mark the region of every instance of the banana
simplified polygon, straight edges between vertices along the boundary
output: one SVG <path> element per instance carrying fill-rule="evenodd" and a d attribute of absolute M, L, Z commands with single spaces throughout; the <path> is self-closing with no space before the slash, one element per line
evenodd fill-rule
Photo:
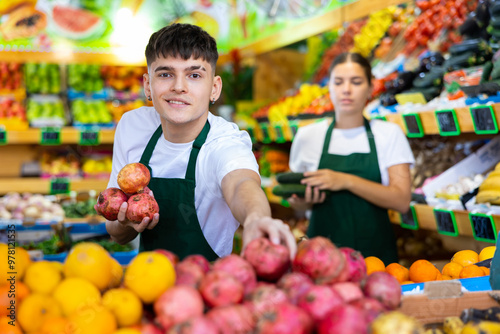
<path fill-rule="evenodd" d="M 491 307 L 487 309 L 479 309 L 471 308 L 465 309 L 461 312 L 460 319 L 465 323 L 472 321 L 488 320 L 491 321 L 500 322 L 500 307 Z"/>
<path fill-rule="evenodd" d="M 474 321 L 467 323 L 463 328 L 461 334 L 496 334 L 500 333 L 500 323 L 492 321 Z"/>
<path fill-rule="evenodd" d="M 464 325 L 462 321 L 459 317 L 455 316 L 450 316 L 452 317 L 446 317 L 443 324 L 443 329 L 444 333 L 449 334 L 461 334 Z"/>
<path fill-rule="evenodd" d="M 487 190 L 495 190 L 500 191 L 500 171 L 498 176 L 489 177 L 484 180 L 479 187 L 479 192 Z"/>
<path fill-rule="evenodd" d="M 483 191 L 479 191 L 477 195 L 476 196 L 476 203 L 492 203 L 490 204 L 500 205 L 500 190 L 485 190 Z"/>

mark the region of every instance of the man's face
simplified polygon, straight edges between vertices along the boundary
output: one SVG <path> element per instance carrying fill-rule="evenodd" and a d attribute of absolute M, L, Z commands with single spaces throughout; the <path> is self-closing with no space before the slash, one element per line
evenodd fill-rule
<path fill-rule="evenodd" d="M 197 59 L 191 58 L 187 60 L 176 57 L 158 57 L 148 68 L 148 73 L 144 75 L 144 87 L 146 96 L 151 96 L 155 109 L 166 122 L 176 125 L 181 125 L 200 120 L 200 117 L 208 111 L 208 105 L 213 98 L 218 99 L 220 95 L 222 85 L 221 78 L 213 75 L 213 70 L 210 64 L 201 58 Z M 204 123 L 205 118 L 201 119 Z"/>

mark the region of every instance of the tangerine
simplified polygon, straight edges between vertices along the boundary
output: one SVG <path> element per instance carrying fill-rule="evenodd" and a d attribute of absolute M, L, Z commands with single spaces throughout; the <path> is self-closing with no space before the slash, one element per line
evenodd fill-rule
<path fill-rule="evenodd" d="M 409 270 L 405 267 L 401 265 L 398 263 L 391 263 L 385 268 L 386 272 L 392 275 L 393 276 L 401 283 L 409 280 Z"/>
<path fill-rule="evenodd" d="M 482 270 L 483 270 L 485 276 L 489 276 L 490 274 L 490 268 L 485 267 L 483 266 L 478 267 Z"/>
<path fill-rule="evenodd" d="M 37 332 L 40 328 L 46 317 L 57 316 L 61 315 L 61 309 L 57 301 L 53 297 L 38 293 L 34 293 L 26 297 L 20 305 L 17 316 L 18 322 L 25 332 Z"/>
<path fill-rule="evenodd" d="M 111 311 L 114 315 L 117 321 L 118 327 L 125 327 L 141 323 L 140 322 L 142 317 L 142 308 L 143 308 L 141 300 L 131 291 L 125 288 L 109 289 L 103 296 L 102 302 L 104 307 Z"/>
<path fill-rule="evenodd" d="M 23 334 L 23 333 L 18 323 L 17 323 L 8 317 L 6 316 L 1 316 L 0 319 L 0 333 L 5 334 Z"/>
<path fill-rule="evenodd" d="M 442 280 L 450 280 L 453 278 L 451 276 L 447 275 L 442 275 Z"/>
<path fill-rule="evenodd" d="M 462 250 L 455 253 L 452 258 L 451 261 L 459 264 L 463 266 L 463 267 L 477 263 L 479 260 L 479 256 L 476 251 L 470 250 Z"/>
<path fill-rule="evenodd" d="M 62 279 L 62 275 L 61 271 L 56 268 L 51 262 L 47 261 L 40 261 L 32 264 L 28 267 L 25 274 L 24 281 L 33 293 L 51 294 L 55 288 L 59 283 Z"/>
<path fill-rule="evenodd" d="M 174 267 L 168 257 L 158 252 L 149 251 L 140 253 L 132 259 L 124 274 L 124 285 L 132 291 L 137 294 L 140 299 L 145 303 L 152 303 L 164 292 L 169 288 L 174 285 L 176 276 Z"/>
<path fill-rule="evenodd" d="M 366 267 L 367 271 L 367 275 L 369 275 L 374 272 L 379 271 L 385 271 L 385 265 L 383 261 L 377 257 L 373 256 L 369 256 L 365 258 Z"/>
<path fill-rule="evenodd" d="M 53 316 L 49 317 L 46 317 L 40 328 L 38 334 L 71 334 L 75 333 L 71 326 L 71 324 L 67 318 L 60 316 Z"/>
<path fill-rule="evenodd" d="M 62 308 L 62 313 L 67 317 L 79 309 L 89 305 L 101 304 L 101 295 L 98 289 L 90 282 L 82 278 L 73 277 L 64 279 L 55 289 L 53 293 L 54 298 L 59 302 Z"/>
<path fill-rule="evenodd" d="M 109 310 L 100 305 L 88 305 L 83 308 L 73 313 L 69 318 L 70 324 L 74 330 L 74 333 L 83 334 L 111 334 L 115 332 L 117 328 L 117 323 L 115 318 Z"/>
<path fill-rule="evenodd" d="M 123 278 L 123 268 L 119 262 L 114 258 L 110 256 L 111 264 L 111 274 L 112 278 L 110 284 L 110 288 L 114 288 L 118 287 L 121 283 Z"/>
<path fill-rule="evenodd" d="M 20 281 L 15 281 L 15 287 L 13 287 L 9 284 L 5 284 L 0 287 L 0 317 L 9 315 L 10 312 L 9 307 L 12 299 L 18 305 L 29 293 L 29 289 L 24 283 Z"/>
<path fill-rule="evenodd" d="M 402 281 L 401 285 L 408 284 L 414 284 L 415 282 L 408 280 L 403 282 Z"/>
<path fill-rule="evenodd" d="M 472 264 L 474 265 L 469 265 L 464 267 L 460 273 L 460 278 L 467 278 L 484 276 L 484 272 L 481 268 L 476 265 Z"/>
<path fill-rule="evenodd" d="M 490 246 L 483 248 L 479 254 L 478 260 L 481 261 L 482 261 L 493 258 L 494 255 L 496 250 L 496 246 Z"/>
<path fill-rule="evenodd" d="M 439 270 L 430 262 L 426 260 L 423 259 L 415 261 L 410 267 L 409 270 L 409 276 L 411 281 L 418 283 L 436 280 Z"/>
<path fill-rule="evenodd" d="M 20 247 L 13 247 L 3 243 L 4 244 L 0 244 L 0 281 L 3 285 L 12 275 L 7 273 L 11 272 L 15 272 L 14 276 L 18 279 L 21 280 L 23 277 L 27 267 L 30 265 L 31 261 L 29 254 L 24 248 Z"/>
<path fill-rule="evenodd" d="M 444 266 L 442 270 L 442 274 L 445 275 L 449 276 L 454 279 L 458 279 L 460 275 L 460 273 L 463 268 L 463 266 L 455 262 L 449 262 Z"/>

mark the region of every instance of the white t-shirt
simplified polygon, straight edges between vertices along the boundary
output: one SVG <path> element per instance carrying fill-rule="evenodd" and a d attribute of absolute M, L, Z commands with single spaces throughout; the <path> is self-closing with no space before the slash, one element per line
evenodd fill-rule
<path fill-rule="evenodd" d="M 239 130 L 236 124 L 228 122 L 221 117 L 215 116 L 209 112 L 208 119 L 211 127 L 205 143 L 200 150 L 197 160 L 196 171 L 195 205 L 199 222 L 206 240 L 219 257 L 231 254 L 233 243 L 233 236 L 239 225 L 238 221 L 233 216 L 222 194 L 221 183 L 224 176 L 230 172 L 239 169 L 249 169 L 258 173 L 258 165 L 252 150 L 251 140 L 247 132 Z M 117 176 L 122 167 L 128 163 L 139 162 L 145 148 L 152 135 L 160 124 L 160 117 L 153 107 L 143 107 L 125 113 L 117 126 L 115 135 L 113 153 L 113 165 L 108 187 L 117 187 Z M 193 142 L 180 144 L 169 142 L 162 135 L 157 143 L 150 161 L 150 165 L 154 177 L 169 178 L 184 178 Z"/>
<path fill-rule="evenodd" d="M 414 164 L 414 157 L 406 137 L 402 130 L 396 124 L 380 120 L 371 120 L 370 125 L 375 141 L 379 166 L 383 185 L 389 185 L 388 168 L 394 165 L 406 163 Z M 327 130 L 330 124 L 329 120 L 324 120 L 299 128 L 291 146 L 289 167 L 294 172 L 317 171 L 321 156 Z M 365 126 L 349 129 L 340 129 L 334 128 L 331 139 L 328 151 L 330 154 L 343 155 L 348 155 L 354 153 L 369 153 L 370 149 L 366 133 Z"/>

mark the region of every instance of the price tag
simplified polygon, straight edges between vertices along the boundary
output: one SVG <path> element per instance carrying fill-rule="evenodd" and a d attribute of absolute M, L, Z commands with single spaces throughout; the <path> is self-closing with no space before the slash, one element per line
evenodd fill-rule
<path fill-rule="evenodd" d="M 415 92 L 413 93 L 408 93 L 396 94 L 395 97 L 396 101 L 397 100 L 398 104 L 403 105 L 407 103 L 420 104 L 427 104 L 427 100 L 426 100 L 424 95 L 420 92 Z"/>
<path fill-rule="evenodd" d="M 471 107 L 470 110 L 475 132 L 477 134 L 494 134 L 498 133 L 498 126 L 494 112 L 493 108 L 490 106 L 479 106 L 477 107 Z"/>
<path fill-rule="evenodd" d="M 458 236 L 458 231 L 454 212 L 452 211 L 441 209 L 434 209 L 434 215 L 436 220 L 436 224 L 437 230 L 440 234 L 451 236 Z"/>
<path fill-rule="evenodd" d="M 291 132 L 292 140 L 295 137 L 299 127 L 298 123 L 295 121 L 291 121 L 290 123 L 289 121 L 289 127 Z"/>
<path fill-rule="evenodd" d="M 497 234 L 494 221 L 492 216 L 480 213 L 469 213 L 469 219 L 471 223 L 474 238 L 479 241 L 483 241 L 487 242 L 496 243 L 497 238 Z"/>
<path fill-rule="evenodd" d="M 92 146 L 99 145 L 100 143 L 100 130 L 98 129 L 94 130 L 90 129 L 85 129 L 87 130 L 81 130 L 80 133 L 80 145 Z"/>
<path fill-rule="evenodd" d="M 41 129 L 41 142 L 39 142 L 43 145 L 59 145 L 61 141 L 60 132 L 60 128 L 54 127 L 45 127 Z"/>
<path fill-rule="evenodd" d="M 407 114 L 403 115 L 403 119 L 407 130 L 407 137 L 414 138 L 422 137 L 424 136 L 424 132 L 422 127 L 421 120 L 419 115 L 414 113 L 409 113 L 411 114 Z"/>
<path fill-rule="evenodd" d="M 373 119 L 377 119 L 385 121 L 387 121 L 387 120 L 386 116 L 377 115 L 370 118 Z"/>
<path fill-rule="evenodd" d="M 268 125 L 263 123 L 262 125 L 261 123 L 262 138 L 262 142 L 267 144 L 272 142 L 270 135 Z"/>
<path fill-rule="evenodd" d="M 275 141 L 278 143 L 282 143 L 286 142 L 283 129 L 281 125 L 276 125 L 275 127 L 274 125 L 275 135 L 276 133 Z"/>
<path fill-rule="evenodd" d="M 408 229 L 417 230 L 419 227 L 417 217 L 414 206 L 410 204 L 410 208 L 407 213 L 402 214 L 400 213 L 401 222 L 401 226 Z"/>
<path fill-rule="evenodd" d="M 69 179 L 65 178 L 55 178 L 51 180 L 50 185 L 50 194 L 66 194 L 70 192 L 70 183 Z"/>
<path fill-rule="evenodd" d="M 455 110 L 451 109 L 447 110 L 435 110 L 435 114 L 439 129 L 440 135 L 445 136 L 454 136 L 458 135 L 462 132 L 459 127 L 457 118 Z"/>
<path fill-rule="evenodd" d="M 6 145 L 7 143 L 7 133 L 4 128 L 0 128 L 0 145 Z"/>

